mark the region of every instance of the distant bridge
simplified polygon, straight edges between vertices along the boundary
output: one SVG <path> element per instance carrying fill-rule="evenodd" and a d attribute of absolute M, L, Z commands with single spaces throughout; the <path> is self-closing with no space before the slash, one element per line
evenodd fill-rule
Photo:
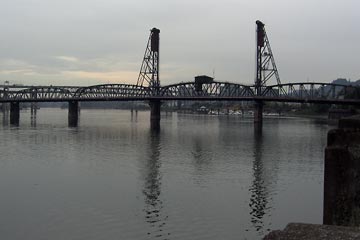
<path fill-rule="evenodd" d="M 263 102 L 270 101 L 281 102 L 360 105 L 360 101 L 357 97 L 358 88 L 354 86 L 327 83 L 305 82 L 281 84 L 277 69 L 263 23 L 257 20 L 257 62 L 256 67 L 257 73 L 254 85 L 248 85 L 225 82 L 218 82 L 208 77 L 190 82 L 183 82 L 169 85 L 161 86 L 159 76 L 159 36 L 160 30 L 153 28 L 150 34 L 138 79 L 137 84 L 106 84 L 82 87 L 83 86 L 41 86 L 5 85 L 0 86 L 0 103 L 11 102 L 10 123 L 19 124 L 19 102 L 69 102 L 69 125 L 77 126 L 78 116 L 78 102 L 85 101 L 149 101 L 151 109 L 151 123 L 154 128 L 158 128 L 160 124 L 160 111 L 161 101 L 175 100 L 194 101 L 255 101 L 255 122 L 262 123 L 262 114 Z M 275 78 L 278 83 L 274 85 L 266 85 L 271 78 Z"/>

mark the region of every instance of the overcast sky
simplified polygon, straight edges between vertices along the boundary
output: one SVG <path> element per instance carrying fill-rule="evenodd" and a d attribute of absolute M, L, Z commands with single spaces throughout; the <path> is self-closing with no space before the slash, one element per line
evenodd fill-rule
<path fill-rule="evenodd" d="M 327 82 L 341 77 L 353 80 L 360 80 L 360 27 L 360 0 L 239 0 L 47 0 L 0 0 L 1 29 L 0 60 L 0 84 L 7 80 L 11 83 L 66 85 L 90 85 L 106 83 L 136 83 L 150 29 L 154 27 L 160 28 L 160 76 L 162 85 L 183 81 L 192 81 L 194 76 L 204 74 L 212 76 L 214 72 L 216 80 L 239 83 L 252 84 L 254 80 L 255 64 L 255 21 L 258 19 L 264 22 L 282 82 L 297 82 L 304 81 Z"/>

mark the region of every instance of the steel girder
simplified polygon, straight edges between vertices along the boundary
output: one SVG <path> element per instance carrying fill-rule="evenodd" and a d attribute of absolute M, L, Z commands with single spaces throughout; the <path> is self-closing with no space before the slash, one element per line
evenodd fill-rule
<path fill-rule="evenodd" d="M 261 99 L 265 101 L 301 102 L 305 102 L 309 100 L 322 103 L 329 103 L 347 99 L 360 102 L 355 93 L 360 92 L 358 87 L 335 84 L 323 83 L 294 83 L 274 85 L 263 87 L 261 96 L 255 95 L 255 86 L 251 86 L 225 82 L 217 82 L 198 84 L 194 82 L 185 82 L 181 83 L 169 85 L 154 89 L 153 88 L 127 84 L 109 84 L 84 87 L 42 87 L 33 87 L 16 91 L 12 89 L 8 90 L 0 90 L 0 102 L 10 102 L 14 101 L 21 102 L 37 102 L 41 101 L 45 102 L 66 101 L 93 101 L 122 100 L 126 101 L 139 100 L 150 100 L 155 98 L 159 100 L 174 100 L 178 99 L 191 100 L 249 100 L 254 100 Z"/>
<path fill-rule="evenodd" d="M 268 97 L 272 97 L 288 99 L 295 99 L 330 100 L 336 100 L 348 98 L 350 93 L 354 91 L 359 88 L 355 86 L 335 84 L 325 83 L 307 82 L 302 83 L 293 83 L 274 85 L 265 87 L 262 96 Z"/>
<path fill-rule="evenodd" d="M 89 99 L 100 98 L 106 100 L 113 98 L 144 98 L 149 97 L 151 93 L 150 88 L 146 87 L 128 84 L 107 84 L 103 85 L 98 85 L 80 88 L 75 92 L 74 97 L 83 100 Z"/>
<path fill-rule="evenodd" d="M 32 100 L 37 101 L 38 99 L 42 99 L 51 101 L 55 99 L 64 99 L 64 101 L 67 99 L 72 98 L 72 97 L 74 93 L 74 89 L 69 89 L 58 87 L 54 87 L 51 86 L 47 87 L 34 87 L 17 91 L 5 91 L 4 94 L 4 100 L 13 101 L 30 101 Z"/>
<path fill-rule="evenodd" d="M 230 83 L 224 82 L 218 82 L 206 83 L 200 84 L 200 86 L 193 82 L 186 82 L 182 83 L 165 86 L 160 89 L 159 97 L 168 98 L 208 98 L 210 97 L 216 99 L 216 98 L 231 97 L 250 97 L 254 96 L 254 88 L 250 86 L 239 84 Z"/>

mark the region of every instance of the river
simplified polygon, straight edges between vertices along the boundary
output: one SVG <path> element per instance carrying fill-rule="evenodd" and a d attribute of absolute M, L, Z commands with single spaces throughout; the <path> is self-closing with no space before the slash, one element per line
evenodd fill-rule
<path fill-rule="evenodd" d="M 67 110 L 53 109 L 39 109 L 35 121 L 30 119 L 30 111 L 21 111 L 20 127 L 11 127 L 0 112 L 0 142 L 0 239 L 53 239 L 82 239 L 86 240 L 115 239 L 205 239 L 209 240 L 228 239 L 259 239 L 271 230 L 284 228 L 288 222 L 322 223 L 323 186 L 323 163 L 328 125 L 321 121 L 302 118 L 265 118 L 262 134 L 255 132 L 252 119 L 233 116 L 190 115 L 171 113 L 162 115 L 160 132 L 152 132 L 149 128 L 149 112 L 132 113 L 122 110 L 81 110 L 79 128 L 67 128 Z"/>

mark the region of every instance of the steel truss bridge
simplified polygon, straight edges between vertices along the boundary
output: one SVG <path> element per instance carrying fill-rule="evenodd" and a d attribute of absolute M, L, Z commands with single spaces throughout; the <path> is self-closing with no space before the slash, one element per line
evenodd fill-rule
<path fill-rule="evenodd" d="M 128 84 L 107 84 L 84 87 L 62 86 L 7 86 L 8 89 L 4 89 L 0 90 L 0 102 L 55 102 L 78 101 L 139 101 L 162 100 L 229 101 L 267 101 L 286 102 L 336 104 L 347 104 L 360 105 L 360 100 L 348 96 L 356 96 L 357 87 L 353 86 L 325 83 L 307 82 L 299 83 L 279 84 L 262 87 L 261 94 L 256 94 L 256 89 L 255 85 L 251 86 L 235 83 L 219 82 L 214 81 L 210 83 L 201 83 L 200 89 L 195 82 L 186 82 L 164 86 L 154 89 L 153 88 Z"/>
<path fill-rule="evenodd" d="M 153 28 L 150 34 L 143 59 L 139 76 L 136 84 L 108 84 L 82 87 L 72 86 L 34 86 L 6 85 L 0 86 L 0 102 L 51 102 L 74 101 L 127 101 L 160 100 L 195 100 L 218 101 L 270 101 L 285 102 L 343 104 L 350 104 L 359 105 L 360 101 L 356 97 L 357 88 L 353 86 L 325 83 L 308 82 L 281 84 L 275 61 L 265 29 L 265 25 L 260 21 L 256 21 L 256 54 L 257 62 L 256 67 L 257 71 L 254 85 L 247 85 L 235 83 L 211 81 L 203 82 L 185 82 L 164 86 L 160 86 L 159 71 L 159 38 L 160 30 Z M 272 79 L 276 79 L 276 85 L 266 85 Z"/>
<path fill-rule="evenodd" d="M 256 77 L 253 85 L 224 82 L 219 82 L 207 76 L 197 76 L 193 82 L 182 82 L 176 84 L 161 86 L 159 75 L 159 40 L 160 30 L 155 28 L 151 29 L 138 79 L 136 84 L 107 84 L 83 87 L 77 86 L 27 86 L 6 84 L 0 87 L 0 103 L 10 102 L 10 122 L 19 123 L 19 102 L 69 102 L 69 122 L 77 123 L 78 113 L 78 102 L 85 101 L 149 101 L 151 112 L 151 121 L 159 126 L 160 120 L 160 111 L 161 101 L 173 100 L 212 101 L 254 101 L 255 111 L 254 118 L 255 122 L 262 122 L 262 116 L 263 102 L 270 101 L 281 102 L 331 104 L 360 105 L 360 90 L 355 86 L 326 83 L 308 82 L 282 84 L 280 78 L 275 61 L 265 29 L 265 25 L 260 21 L 256 21 Z M 275 79 L 276 84 L 270 85 L 270 79 Z"/>

